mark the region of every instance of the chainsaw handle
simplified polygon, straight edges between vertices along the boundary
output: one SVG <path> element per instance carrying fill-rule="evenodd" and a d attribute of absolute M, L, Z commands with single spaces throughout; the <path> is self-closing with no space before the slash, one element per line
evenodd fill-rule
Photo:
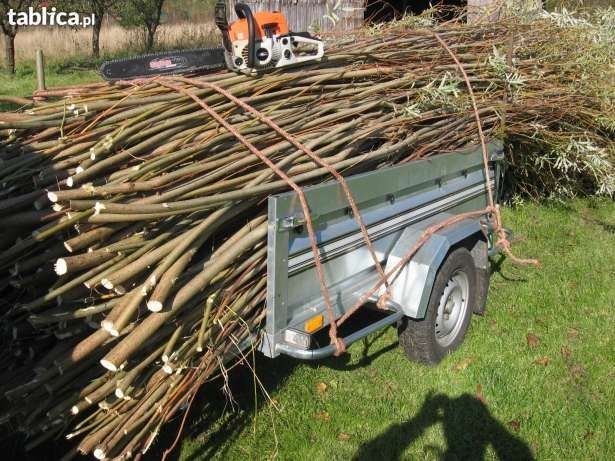
<path fill-rule="evenodd" d="M 248 24 L 249 37 L 248 46 L 248 59 L 247 66 L 252 70 L 255 66 L 255 57 L 256 49 L 255 51 L 256 35 L 256 22 L 253 14 L 251 8 L 247 4 L 241 3 L 237 3 L 235 6 L 235 11 L 239 19 L 246 19 Z"/>
<path fill-rule="evenodd" d="M 230 40 L 228 22 L 226 4 L 226 0 L 219 0 L 215 6 L 215 21 L 222 34 L 223 38 L 223 43 L 224 47 L 228 52 L 232 52 L 232 45 Z"/>
<path fill-rule="evenodd" d="M 314 37 L 306 32 L 301 33 L 297 33 L 293 32 L 290 35 L 292 41 L 296 43 L 304 43 L 318 47 L 317 48 L 316 53 L 305 56 L 296 56 L 294 59 L 294 63 L 301 63 L 321 59 L 324 55 L 324 42 Z"/>

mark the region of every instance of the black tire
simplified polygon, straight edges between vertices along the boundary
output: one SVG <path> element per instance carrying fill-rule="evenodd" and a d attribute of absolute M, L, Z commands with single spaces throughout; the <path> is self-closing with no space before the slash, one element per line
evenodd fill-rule
<path fill-rule="evenodd" d="M 476 305 L 477 273 L 471 254 L 466 248 L 457 248 L 450 253 L 438 271 L 432 290 L 426 313 L 425 318 L 418 320 L 407 318 L 403 320 L 398 330 L 400 345 L 410 360 L 430 365 L 438 364 L 448 354 L 455 350 L 462 343 L 468 328 L 473 311 Z M 445 290 L 447 290 L 446 300 L 461 299 L 461 305 L 465 307 L 459 307 L 459 316 L 453 321 L 454 326 L 450 334 L 444 336 L 443 328 L 439 325 L 438 336 L 436 332 L 436 325 L 438 318 L 438 311 L 442 299 L 443 305 L 442 316 L 446 315 L 445 307 L 449 305 L 444 303 Z M 467 293 L 467 298 L 457 293 L 450 290 L 459 290 L 459 293 Z M 450 314 L 445 320 L 449 322 Z M 442 325 L 444 317 L 440 316 Z M 458 305 L 453 301 L 453 307 Z"/>

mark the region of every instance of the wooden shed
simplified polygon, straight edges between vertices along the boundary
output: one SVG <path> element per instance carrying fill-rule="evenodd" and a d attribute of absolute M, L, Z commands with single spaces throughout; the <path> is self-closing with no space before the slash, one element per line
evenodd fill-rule
<path fill-rule="evenodd" d="M 364 20 L 365 0 L 242 0 L 255 11 L 282 11 L 286 16 L 291 30 L 299 32 L 303 31 L 318 32 L 348 30 L 361 26 Z M 230 20 L 236 19 L 234 12 L 235 1 L 227 0 L 230 13 Z"/>
<path fill-rule="evenodd" d="M 417 14 L 429 8 L 433 5 L 441 4 L 468 8 L 468 22 L 474 22 L 485 20 L 498 20 L 503 5 L 516 10 L 541 8 L 543 0 L 509 0 L 504 3 L 500 0 L 241 0 L 251 7 L 253 11 L 280 11 L 285 14 L 293 31 L 325 32 L 350 30 L 361 26 L 365 20 L 385 21 L 409 13 Z M 230 20 L 235 20 L 234 5 L 237 0 L 226 0 L 230 14 Z"/>

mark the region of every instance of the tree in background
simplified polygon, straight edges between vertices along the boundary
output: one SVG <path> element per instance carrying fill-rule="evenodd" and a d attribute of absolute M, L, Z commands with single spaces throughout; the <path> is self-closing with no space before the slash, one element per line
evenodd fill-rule
<path fill-rule="evenodd" d="M 0 0 L 0 27 L 4 36 L 5 52 L 5 64 L 8 71 L 13 74 L 15 73 L 15 37 L 18 31 L 17 23 L 13 25 L 9 23 L 9 18 L 8 14 L 9 10 L 20 12 L 27 10 L 27 8 L 39 2 L 34 0 Z"/>
<path fill-rule="evenodd" d="M 160 24 L 162 11 L 165 0 L 127 0 L 118 3 L 116 11 L 121 24 L 128 27 L 133 26 L 142 28 L 145 33 L 145 45 L 147 50 L 151 50 L 154 45 L 156 32 Z"/>
<path fill-rule="evenodd" d="M 100 35 L 104 18 L 112 9 L 117 4 L 124 2 L 121 0 L 60 0 L 53 2 L 55 6 L 65 11 L 71 10 L 84 14 L 94 14 L 94 21 L 92 25 L 92 37 L 91 44 L 92 56 L 96 58 L 100 58 Z"/>
<path fill-rule="evenodd" d="M 92 28 L 92 55 L 96 58 L 100 58 L 100 32 L 105 14 L 113 7 L 117 0 L 85 0 L 90 12 L 94 14 L 94 22 Z"/>

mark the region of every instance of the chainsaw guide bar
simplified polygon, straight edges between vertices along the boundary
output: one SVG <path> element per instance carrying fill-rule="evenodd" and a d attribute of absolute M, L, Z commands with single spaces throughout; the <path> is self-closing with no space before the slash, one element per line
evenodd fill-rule
<path fill-rule="evenodd" d="M 182 50 L 163 52 L 123 59 L 114 60 L 103 63 L 100 71 L 104 79 L 108 81 L 114 81 L 130 79 L 145 78 L 168 75 L 185 74 L 217 70 L 226 68 L 224 48 L 201 48 L 203 49 Z"/>

